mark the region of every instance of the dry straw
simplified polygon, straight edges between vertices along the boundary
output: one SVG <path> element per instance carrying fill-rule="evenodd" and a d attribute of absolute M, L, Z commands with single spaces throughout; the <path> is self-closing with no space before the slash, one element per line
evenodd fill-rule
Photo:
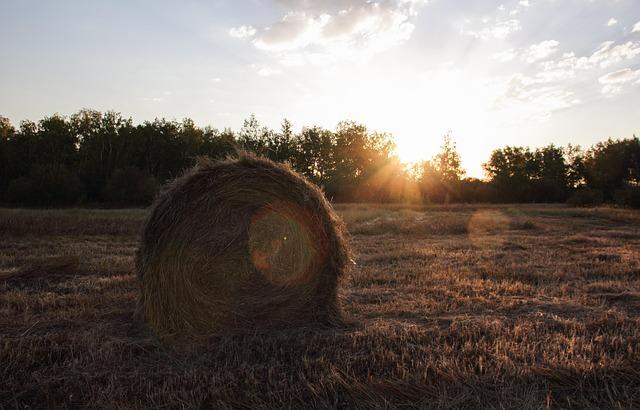
<path fill-rule="evenodd" d="M 137 254 L 136 266 L 141 285 L 140 312 L 155 332 L 162 337 L 196 336 L 227 332 L 262 330 L 319 323 L 335 324 L 341 321 L 336 292 L 338 279 L 346 268 L 349 255 L 343 224 L 319 189 L 286 166 L 247 154 L 241 154 L 239 158 L 220 161 L 200 160 L 197 166 L 170 184 L 160 195 L 154 204 L 145 225 L 141 245 Z"/>
<path fill-rule="evenodd" d="M 77 255 L 65 254 L 63 255 L 37 258 L 23 267 L 9 270 L 0 270 L 0 282 L 23 282 L 29 280 L 44 280 L 49 279 L 55 276 L 66 275 L 72 275 L 77 273 L 79 269 L 79 259 Z"/>

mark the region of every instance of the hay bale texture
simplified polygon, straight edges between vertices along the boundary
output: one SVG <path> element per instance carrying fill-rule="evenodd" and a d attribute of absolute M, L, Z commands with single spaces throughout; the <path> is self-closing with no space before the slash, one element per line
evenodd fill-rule
<path fill-rule="evenodd" d="M 239 158 L 220 161 L 200 160 L 197 166 L 167 186 L 155 201 L 144 227 L 142 241 L 137 254 L 136 267 L 141 286 L 139 310 L 156 334 L 162 337 L 215 334 L 222 332 L 280 328 L 317 323 L 334 324 L 342 321 L 336 293 L 338 279 L 346 268 L 349 256 L 344 226 L 318 187 L 312 184 L 286 166 L 247 154 L 241 154 Z"/>

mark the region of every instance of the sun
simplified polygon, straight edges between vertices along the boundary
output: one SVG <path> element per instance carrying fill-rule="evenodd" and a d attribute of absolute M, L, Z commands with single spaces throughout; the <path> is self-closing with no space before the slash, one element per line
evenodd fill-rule
<path fill-rule="evenodd" d="M 396 146 L 395 154 L 404 162 L 413 163 L 430 159 L 439 152 L 444 136 L 449 133 L 460 149 L 463 149 L 467 160 L 474 164 L 481 163 L 480 152 L 486 153 L 486 145 L 495 116 L 491 108 L 495 100 L 495 90 L 474 70 L 446 66 L 407 75 L 401 78 L 391 78 L 385 82 L 376 82 L 374 87 L 360 87 L 337 105 L 354 112 L 354 117 L 360 119 L 374 130 L 390 132 Z"/>
<path fill-rule="evenodd" d="M 415 81 L 415 85 L 412 90 L 407 86 L 400 95 L 396 94 L 394 99 L 404 102 L 387 114 L 386 118 L 396 146 L 396 153 L 403 162 L 413 163 L 431 159 L 439 152 L 445 135 L 450 134 L 462 158 L 463 166 L 468 169 L 468 174 L 475 177 L 483 177 L 482 165 L 495 142 L 495 133 L 499 128 L 499 120 L 496 113 L 492 108 L 495 100 L 496 91 L 480 78 L 467 70 L 451 69 L 430 71 L 421 74 Z"/>

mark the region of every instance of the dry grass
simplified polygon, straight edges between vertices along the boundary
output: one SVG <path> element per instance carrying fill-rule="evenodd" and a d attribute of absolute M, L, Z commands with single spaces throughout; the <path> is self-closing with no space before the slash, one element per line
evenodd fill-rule
<path fill-rule="evenodd" d="M 144 407 L 318 407 L 547 408 L 640 408 L 640 213 L 613 209 L 583 210 L 552 206 L 492 206 L 418 207 L 339 205 L 337 210 L 347 221 L 358 266 L 340 282 L 343 311 L 355 323 L 348 328 L 323 330 L 298 329 L 273 333 L 214 338 L 206 351 L 167 352 L 145 329 L 132 320 L 138 288 L 133 271 L 133 259 L 145 211 L 46 211 L 0 210 L 0 272 L 15 272 L 36 266 L 25 278 L 0 281 L 0 404 L 7 408 L 20 407 L 74 406 L 135 408 Z M 80 265 L 73 267 L 44 263 L 75 255 Z"/>

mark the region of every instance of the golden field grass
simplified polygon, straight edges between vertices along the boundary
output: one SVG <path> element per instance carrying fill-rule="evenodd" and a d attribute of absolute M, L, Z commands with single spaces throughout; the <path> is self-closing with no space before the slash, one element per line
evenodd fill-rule
<path fill-rule="evenodd" d="M 173 351 L 163 347 L 133 316 L 137 291 L 133 260 L 145 210 L 0 210 L 0 408 L 28 407 L 171 408 L 403 408 L 640 408 L 640 212 L 611 209 L 571 209 L 560 206 L 471 206 L 425 207 L 337 205 L 349 229 L 357 263 L 340 283 L 340 299 L 350 325 L 339 329 L 295 329 L 273 333 L 214 337 L 206 348 Z"/>

